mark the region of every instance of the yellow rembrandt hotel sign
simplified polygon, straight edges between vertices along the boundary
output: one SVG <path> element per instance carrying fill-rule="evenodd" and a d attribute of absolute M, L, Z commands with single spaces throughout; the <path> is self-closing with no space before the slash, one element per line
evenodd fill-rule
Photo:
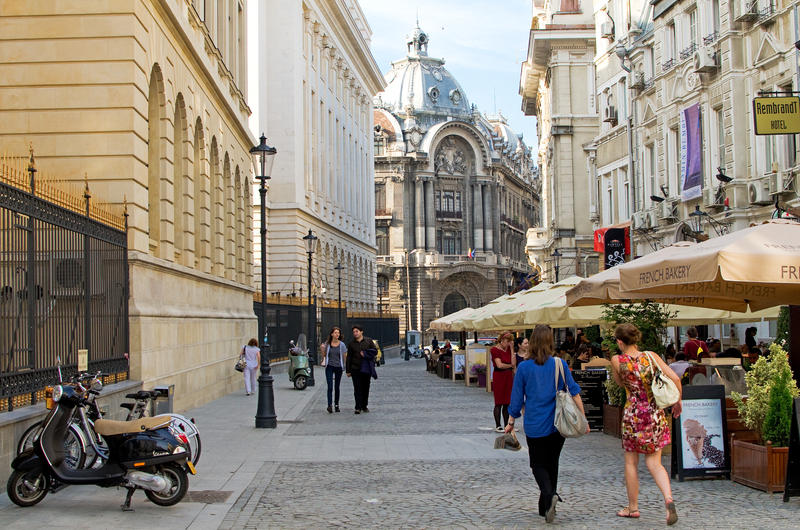
<path fill-rule="evenodd" d="M 800 133 L 800 97 L 796 96 L 789 97 L 756 97 L 753 102 L 755 134 L 760 135 L 785 134 L 795 134 Z"/>

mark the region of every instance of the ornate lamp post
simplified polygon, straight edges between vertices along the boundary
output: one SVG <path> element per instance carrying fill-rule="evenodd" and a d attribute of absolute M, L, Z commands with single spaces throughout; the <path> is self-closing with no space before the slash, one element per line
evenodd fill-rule
<path fill-rule="evenodd" d="M 553 258 L 554 263 L 555 279 L 557 283 L 559 280 L 559 275 L 560 259 L 562 255 L 557 247 L 550 256 Z"/>
<path fill-rule="evenodd" d="M 273 379 L 270 374 L 271 370 L 269 360 L 266 311 L 267 300 L 266 267 L 266 181 L 271 178 L 270 175 L 277 150 L 267 145 L 265 137 L 262 133 L 259 145 L 250 149 L 256 177 L 260 182 L 259 194 L 261 207 L 260 216 L 261 272 L 261 322 L 264 328 L 263 333 L 260 337 L 260 350 L 261 364 L 260 368 L 258 406 L 255 421 L 255 428 L 276 428 L 277 424 L 274 402 Z"/>
<path fill-rule="evenodd" d="M 695 205 L 695 210 L 690 213 L 688 217 L 691 217 L 692 227 L 693 230 L 696 235 L 703 234 L 704 220 L 708 217 L 707 213 L 701 210 L 699 205 Z"/>
<path fill-rule="evenodd" d="M 507 292 L 508 294 L 512 294 L 513 284 L 513 272 L 509 271 L 509 275 L 507 276 L 506 281 Z"/>
<path fill-rule="evenodd" d="M 309 352 L 309 362 L 311 373 L 306 386 L 315 386 L 314 371 L 314 365 L 316 361 L 316 354 L 315 317 L 312 305 L 311 287 L 312 277 L 312 257 L 315 250 L 318 239 L 313 233 L 310 228 L 307 235 L 302 238 L 308 255 L 308 337 L 307 337 Z"/>
<path fill-rule="evenodd" d="M 333 269 L 337 271 L 338 293 L 338 325 L 341 329 L 342 325 L 342 310 L 341 287 L 341 273 L 344 268 L 340 261 Z"/>

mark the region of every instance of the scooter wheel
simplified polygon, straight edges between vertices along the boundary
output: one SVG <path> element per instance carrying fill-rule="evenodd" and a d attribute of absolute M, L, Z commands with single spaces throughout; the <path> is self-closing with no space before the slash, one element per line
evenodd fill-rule
<path fill-rule="evenodd" d="M 40 470 L 24 471 L 14 470 L 10 476 L 7 485 L 7 492 L 10 500 L 19 506 L 24 507 L 32 506 L 44 499 L 48 492 L 48 480 L 46 475 Z"/>
<path fill-rule="evenodd" d="M 294 383 L 294 387 L 299 390 L 303 390 L 306 388 L 307 384 L 307 378 L 304 376 L 297 376 L 295 379 Z"/>
<path fill-rule="evenodd" d="M 188 476 L 185 470 L 180 465 L 173 463 L 168 463 L 161 466 L 156 470 L 156 474 L 166 479 L 170 486 L 169 492 L 163 493 L 148 490 L 144 491 L 148 499 L 155 504 L 161 506 L 171 506 L 176 504 L 183 499 L 188 490 Z"/>

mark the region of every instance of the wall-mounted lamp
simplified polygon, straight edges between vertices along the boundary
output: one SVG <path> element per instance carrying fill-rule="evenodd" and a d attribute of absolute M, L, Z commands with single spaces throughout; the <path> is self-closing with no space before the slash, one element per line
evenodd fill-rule
<path fill-rule="evenodd" d="M 718 167 L 718 172 L 715 176 L 716 179 L 722 183 L 728 183 L 730 182 L 734 179 L 724 174 L 723 169 L 722 167 Z"/>

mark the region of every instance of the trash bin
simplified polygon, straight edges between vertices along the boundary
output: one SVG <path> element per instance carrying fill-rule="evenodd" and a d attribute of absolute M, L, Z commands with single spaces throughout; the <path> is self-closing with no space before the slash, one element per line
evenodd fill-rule
<path fill-rule="evenodd" d="M 167 414 L 172 413 L 173 411 L 174 384 L 167 386 L 160 386 L 154 387 L 153 391 L 157 391 L 161 394 L 155 399 L 155 406 L 154 415 Z"/>

